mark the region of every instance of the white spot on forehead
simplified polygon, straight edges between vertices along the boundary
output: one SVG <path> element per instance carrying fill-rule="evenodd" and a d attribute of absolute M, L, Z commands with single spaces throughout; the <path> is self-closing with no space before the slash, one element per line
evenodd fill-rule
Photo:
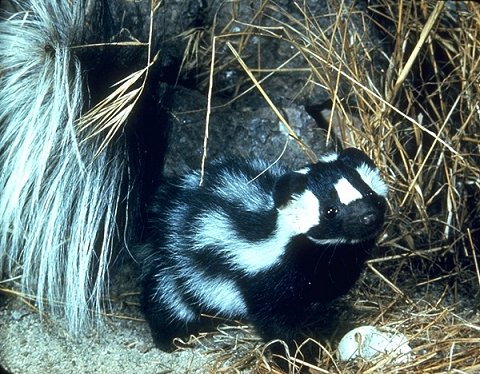
<path fill-rule="evenodd" d="M 362 194 L 356 189 L 352 185 L 346 178 L 341 178 L 334 186 L 337 192 L 337 194 L 341 203 L 347 205 L 356 200 L 362 198 Z"/>

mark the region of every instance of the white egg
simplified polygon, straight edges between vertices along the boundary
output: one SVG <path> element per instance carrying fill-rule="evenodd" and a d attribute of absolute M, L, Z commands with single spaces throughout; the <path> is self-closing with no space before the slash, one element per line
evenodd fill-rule
<path fill-rule="evenodd" d="M 351 359 L 361 358 L 367 361 L 388 356 L 396 364 L 409 362 L 412 358 L 412 351 L 406 336 L 393 329 L 385 328 L 377 328 L 373 326 L 361 326 L 350 331 L 343 336 L 337 348 L 338 358 L 343 361 L 353 360 Z"/>

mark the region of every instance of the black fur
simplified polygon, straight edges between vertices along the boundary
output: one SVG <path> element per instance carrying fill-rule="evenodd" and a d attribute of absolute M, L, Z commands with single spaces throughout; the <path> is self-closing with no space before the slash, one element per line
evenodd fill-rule
<path fill-rule="evenodd" d="M 288 172 L 277 165 L 258 176 L 268 165 L 260 161 L 248 162 L 238 161 L 212 164 L 205 172 L 203 185 L 199 186 L 200 174 L 196 171 L 166 183 L 160 188 L 151 208 L 150 230 L 142 246 L 144 265 L 142 308 L 149 323 L 156 343 L 163 349 L 169 349 L 173 338 L 196 332 L 205 326 L 201 313 L 227 318 L 244 319 L 251 322 L 264 340 L 281 339 L 291 344 L 303 341 L 306 323 L 318 305 L 324 306 L 347 292 L 357 280 L 384 221 L 386 187 L 373 163 L 364 153 L 354 149 L 348 149 L 337 155 L 330 156 L 297 172 Z M 341 180 L 345 183 L 340 187 L 336 184 Z"/>

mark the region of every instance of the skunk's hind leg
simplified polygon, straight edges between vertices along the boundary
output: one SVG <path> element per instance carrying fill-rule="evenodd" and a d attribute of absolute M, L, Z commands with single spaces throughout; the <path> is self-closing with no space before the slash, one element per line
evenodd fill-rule
<path fill-rule="evenodd" d="M 178 330 L 182 328 L 182 321 L 176 320 L 174 321 L 170 320 L 166 310 L 160 305 L 151 301 L 147 301 L 144 296 L 142 303 L 142 309 L 150 328 L 152 337 L 156 346 L 163 351 L 170 352 L 174 350 L 173 340 L 178 334 Z"/>
<path fill-rule="evenodd" d="M 161 275 L 157 273 L 144 277 L 143 282 L 143 293 L 141 299 L 141 308 L 150 327 L 153 339 L 158 348 L 165 351 L 172 351 L 174 348 L 173 339 L 178 337 L 185 338 L 190 334 L 198 333 L 200 326 L 199 314 L 186 302 L 188 295 L 183 294 L 180 290 L 175 287 L 176 281 L 167 275 Z"/>

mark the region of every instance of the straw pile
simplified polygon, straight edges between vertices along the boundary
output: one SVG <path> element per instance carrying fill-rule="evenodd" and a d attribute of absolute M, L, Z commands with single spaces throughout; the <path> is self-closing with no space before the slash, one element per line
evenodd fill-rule
<path fill-rule="evenodd" d="M 353 305 L 354 325 L 366 324 L 396 328 L 408 337 L 415 358 L 409 362 L 397 365 L 387 358 L 371 362 L 338 362 L 335 352 L 336 341 L 318 343 L 321 354 L 318 361 L 304 364 L 321 373 L 409 372 L 413 373 L 480 372 L 480 316 L 478 312 L 480 289 L 479 253 L 480 164 L 480 5 L 474 2 L 438 2 L 433 0 L 392 2 L 384 0 L 370 2 L 368 8 L 361 10 L 344 1 L 330 1 L 331 13 L 324 15 L 332 25 L 327 29 L 303 2 L 298 2 L 296 14 L 289 13 L 274 1 L 258 2 L 256 14 L 249 21 L 237 19 L 234 11 L 229 23 L 218 28 L 215 22 L 211 30 L 195 29 L 184 34 L 188 47 L 182 65 L 190 72 L 198 70 L 197 78 L 209 98 L 215 93 L 233 93 L 234 101 L 241 98 L 248 92 L 257 92 L 273 110 L 295 140 L 301 143 L 273 99 L 277 93 L 268 84 L 285 75 L 301 76 L 304 82 L 297 97 L 315 97 L 316 93 L 331 100 L 330 114 L 326 119 L 325 130 L 329 144 L 360 147 L 372 156 L 391 188 L 386 228 L 375 257 L 368 264 L 366 273 L 347 299 Z M 255 371 L 268 372 L 272 365 L 264 346 L 249 326 L 221 327 L 218 333 L 193 338 L 185 346 L 201 347 L 211 353 L 215 372 Z M 292 52 L 282 60 L 265 61 L 258 40 L 271 41 Z M 375 24 L 384 36 L 384 46 L 368 39 L 368 30 L 360 27 L 363 19 L 366 24 Z M 218 80 L 232 75 L 236 78 L 230 87 L 215 85 Z M 304 101 L 305 106 L 311 108 L 320 103 Z M 301 144 L 308 155 L 309 144 Z"/>
<path fill-rule="evenodd" d="M 277 114 L 282 122 L 286 123 L 266 87 L 268 82 L 286 74 L 308 76 L 303 90 L 311 92 L 319 88 L 327 92 L 333 104 L 326 129 L 331 141 L 336 136 L 344 146 L 358 146 L 371 154 L 391 187 L 388 222 L 376 257 L 369 262 L 366 274 L 350 297 L 357 315 L 355 323 L 394 327 L 409 338 L 415 359 L 410 362 L 396 365 L 385 358 L 374 362 L 341 363 L 335 358 L 335 342 L 322 346 L 318 363 L 309 363 L 320 372 L 348 373 L 391 372 L 480 372 L 480 317 L 478 313 L 480 282 L 478 243 L 479 236 L 480 178 L 480 6 L 473 2 L 401 1 L 378 0 L 362 12 L 342 1 L 334 2 L 329 17 L 335 19 L 329 30 L 322 29 L 320 20 L 312 16 L 307 6 L 299 2 L 297 15 L 293 15 L 274 2 L 264 1 L 250 22 L 232 20 L 228 27 L 214 33 L 212 47 L 203 51 L 205 57 L 212 57 L 210 76 L 205 77 L 205 86 L 215 90 L 215 79 L 228 71 L 236 70 L 240 81 L 234 89 L 239 99 L 247 90 L 258 91 Z M 220 364 L 216 370 L 238 370 L 256 367 L 261 372 L 268 372 L 268 361 L 262 353 L 264 347 L 241 328 L 240 333 L 230 334 L 225 330 L 214 338 L 223 342 L 212 345 Z M 287 44 L 293 53 L 282 61 L 265 61 L 261 48 L 257 48 L 258 55 L 253 57 L 246 52 L 254 39 Z M 351 22 L 354 17 L 376 24 L 384 33 L 385 43 L 379 52 L 365 36 L 369 34 Z"/>

